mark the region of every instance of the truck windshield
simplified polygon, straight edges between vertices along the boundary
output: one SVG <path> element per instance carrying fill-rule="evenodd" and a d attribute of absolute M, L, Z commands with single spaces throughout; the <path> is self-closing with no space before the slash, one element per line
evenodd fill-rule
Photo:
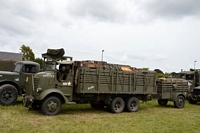
<path fill-rule="evenodd" d="M 182 78 L 188 80 L 193 80 L 194 79 L 194 75 L 190 74 L 180 74 L 180 78 Z"/>
<path fill-rule="evenodd" d="M 55 62 L 46 62 L 45 65 L 45 69 L 46 71 L 51 70 L 55 70 L 56 66 Z"/>
<path fill-rule="evenodd" d="M 193 80 L 194 79 L 194 75 L 186 75 L 186 80 Z"/>
<path fill-rule="evenodd" d="M 22 64 L 18 63 L 15 65 L 14 72 L 20 72 L 21 68 L 22 68 Z"/>

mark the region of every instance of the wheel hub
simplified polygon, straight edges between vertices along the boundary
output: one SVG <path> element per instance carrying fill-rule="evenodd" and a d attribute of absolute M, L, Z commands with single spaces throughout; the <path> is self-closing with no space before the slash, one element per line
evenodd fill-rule
<path fill-rule="evenodd" d="M 132 102 L 130 106 L 133 110 L 136 106 L 136 102 Z"/>
<path fill-rule="evenodd" d="M 121 103 L 119 102 L 118 101 L 115 105 L 115 110 L 117 110 L 121 107 Z"/>
<path fill-rule="evenodd" d="M 57 104 L 53 101 L 49 102 L 49 104 L 47 106 L 48 110 L 51 112 L 55 111 L 57 108 Z"/>
<path fill-rule="evenodd" d="M 3 94 L 3 99 L 5 100 L 9 100 L 11 98 L 12 94 L 10 91 L 5 91 Z"/>
<path fill-rule="evenodd" d="M 183 101 L 182 99 L 178 99 L 178 105 L 182 105 Z"/>

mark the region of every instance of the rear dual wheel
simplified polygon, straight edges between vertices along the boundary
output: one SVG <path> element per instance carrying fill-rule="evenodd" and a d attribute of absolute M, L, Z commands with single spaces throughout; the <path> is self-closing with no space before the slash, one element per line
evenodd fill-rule
<path fill-rule="evenodd" d="M 126 102 L 124 102 L 124 101 L 121 97 L 117 97 L 113 99 L 110 105 L 107 105 L 110 107 L 108 107 L 111 112 L 114 113 L 119 113 L 123 112 L 124 109 L 126 109 L 126 111 L 131 112 L 137 112 L 139 108 L 140 105 L 139 102 L 138 98 L 134 97 L 131 97 L 126 100 Z"/>
<path fill-rule="evenodd" d="M 109 107 L 110 112 L 115 113 L 120 113 L 124 110 L 125 104 L 123 99 L 119 97 L 117 97 L 113 99 L 110 105 L 107 106 L 109 106 L 108 109 Z"/>
<path fill-rule="evenodd" d="M 134 97 L 131 97 L 127 99 L 125 109 L 127 110 L 125 111 L 132 112 L 137 112 L 140 106 L 140 104 L 138 98 Z"/>

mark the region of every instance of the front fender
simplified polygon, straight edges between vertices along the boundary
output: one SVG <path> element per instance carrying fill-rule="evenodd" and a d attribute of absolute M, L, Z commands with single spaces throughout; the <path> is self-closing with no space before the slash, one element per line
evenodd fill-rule
<path fill-rule="evenodd" d="M 20 89 L 22 87 L 23 89 L 22 85 L 20 88 L 19 84 L 10 80 L 0 80 L 0 86 L 1 86 L 5 84 L 10 84 L 16 87 L 17 90 L 20 95 L 22 93 Z"/>
<path fill-rule="evenodd" d="M 182 93 L 179 92 L 175 93 L 173 96 L 172 94 L 172 99 L 171 97 L 172 101 L 176 101 L 177 97 L 180 95 L 184 97 L 185 100 L 187 96 L 187 92 Z"/>
<path fill-rule="evenodd" d="M 64 99 L 65 103 L 69 102 L 68 98 L 63 95 L 65 94 L 61 93 L 63 92 L 59 90 L 54 88 L 50 88 L 52 89 L 48 89 L 43 91 L 38 95 L 36 95 L 36 99 L 34 100 L 43 100 L 46 96 L 51 95 L 59 95 Z"/>

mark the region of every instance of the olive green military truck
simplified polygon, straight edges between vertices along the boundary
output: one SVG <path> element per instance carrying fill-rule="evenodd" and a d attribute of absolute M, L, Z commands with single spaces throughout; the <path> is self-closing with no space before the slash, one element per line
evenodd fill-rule
<path fill-rule="evenodd" d="M 59 113 L 61 109 L 63 103 L 69 104 L 84 103 L 90 103 L 91 107 L 96 108 L 102 108 L 107 107 L 110 112 L 115 113 L 119 113 L 124 111 L 135 112 L 139 110 L 140 104 L 139 100 L 151 100 L 153 94 L 157 94 L 157 89 L 161 90 L 167 88 L 167 89 L 163 91 L 159 91 L 158 95 L 159 94 L 166 93 L 166 97 L 164 94 L 157 97 L 161 102 L 164 99 L 174 101 L 177 108 L 181 108 L 184 107 L 185 94 L 185 90 L 187 90 L 187 82 L 181 81 L 181 85 L 177 90 L 177 86 L 178 80 L 170 81 L 160 80 L 157 79 L 157 73 L 154 71 L 149 71 L 136 68 L 127 65 L 111 64 L 101 61 L 73 61 L 71 57 L 61 56 L 52 56 L 49 54 L 42 54 L 45 61 L 45 71 L 37 73 L 33 76 L 27 75 L 26 80 L 26 93 L 23 97 L 23 102 L 25 107 L 41 110 L 45 115 L 55 115 Z M 51 49 L 48 49 L 46 53 L 50 53 Z M 157 82 L 161 83 L 157 86 Z"/>
<path fill-rule="evenodd" d="M 200 102 L 200 70 L 198 69 L 190 69 L 190 71 L 182 71 L 179 73 L 178 74 L 180 77 L 181 78 L 188 80 L 189 87 L 188 91 L 189 89 L 188 98 L 187 96 L 189 103 L 193 104 L 197 104 L 195 103 Z"/>
<path fill-rule="evenodd" d="M 40 66 L 38 63 L 29 61 L 17 61 L 15 64 L 14 69 L 11 70 L 13 71 L 0 71 L 0 104 L 3 105 L 10 105 L 15 103 L 18 96 L 19 95 L 23 94 L 25 91 L 25 77 L 27 74 L 31 75 L 35 74 L 35 73 L 40 71 Z M 2 62 L 0 63 L 5 63 L 1 60 Z M 10 67 L 9 64 L 8 67 Z M 4 66 L 6 66 L 5 64 Z M 11 67 L 13 67 L 12 65 Z"/>

